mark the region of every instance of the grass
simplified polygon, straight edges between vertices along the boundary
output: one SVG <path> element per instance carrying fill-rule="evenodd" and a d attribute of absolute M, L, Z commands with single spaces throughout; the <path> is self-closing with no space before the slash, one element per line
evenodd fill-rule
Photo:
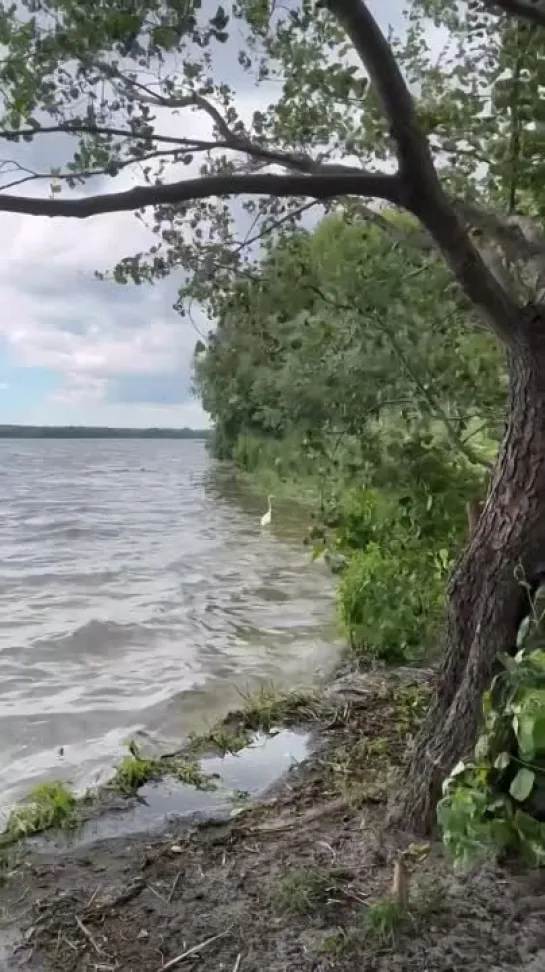
<path fill-rule="evenodd" d="M 417 730 L 428 704 L 429 690 L 420 686 L 410 685 L 396 686 L 386 683 L 373 694 L 372 706 L 366 710 L 363 725 L 357 718 L 352 725 L 349 712 L 346 717 L 347 733 L 341 744 L 329 750 L 323 762 L 324 776 L 330 788 L 347 799 L 350 804 L 357 806 L 367 802 L 382 802 L 385 798 L 394 774 L 403 761 L 407 747 Z"/>
<path fill-rule="evenodd" d="M 222 755 L 239 752 L 252 744 L 254 734 L 258 732 L 270 733 L 277 728 L 308 724 L 334 715 L 335 709 L 327 703 L 323 695 L 317 691 L 301 690 L 285 692 L 270 683 L 262 685 L 257 691 L 239 692 L 242 702 L 241 710 L 231 714 L 224 722 L 214 726 L 208 732 L 190 737 L 190 751 L 194 754 L 201 754 L 213 748 Z"/>
<path fill-rule="evenodd" d="M 364 912 L 362 916 L 361 929 L 365 941 L 379 947 L 394 947 L 398 942 L 400 935 L 414 929 L 414 920 L 409 908 L 393 900 L 383 900 L 371 904 Z"/>
<path fill-rule="evenodd" d="M 294 871 L 284 876 L 273 891 L 273 902 L 278 910 L 291 915 L 303 915 L 317 910 L 327 904 L 339 888 L 339 876 L 332 870 L 325 868 L 316 868 L 307 870 Z"/>
<path fill-rule="evenodd" d="M 404 938 L 422 933 L 431 917 L 445 911 L 446 892 L 444 887 L 435 879 L 430 881 L 422 880 L 415 884 L 407 904 L 396 901 L 393 897 L 380 899 L 368 905 L 350 926 L 325 935 L 321 943 L 321 951 L 326 954 L 336 956 L 359 955 L 366 946 L 381 949 L 398 950 Z"/>
<path fill-rule="evenodd" d="M 2 835 L 3 840 L 7 842 L 14 841 L 53 828 L 69 829 L 77 823 L 77 800 L 75 796 L 66 784 L 60 781 L 52 781 L 40 784 L 30 791 L 24 803 L 11 812 Z"/>
<path fill-rule="evenodd" d="M 194 737 L 191 741 L 187 756 L 149 757 L 142 755 L 134 742 L 128 743 L 128 752 L 117 767 L 108 787 L 127 795 L 135 794 L 146 783 L 169 776 L 200 790 L 213 791 L 217 786 L 217 775 L 203 773 L 195 754 L 212 745 L 222 754 L 239 752 L 251 743 L 253 733 L 257 731 L 270 732 L 275 726 L 318 719 L 324 703 L 319 694 L 308 692 L 283 693 L 270 686 L 266 686 L 256 693 L 244 695 L 243 710 L 239 713 L 234 726 L 226 723 L 215 726 L 205 735 Z M 78 805 L 84 802 L 88 803 L 101 795 L 88 793 L 79 801 L 66 784 L 58 781 L 42 783 L 30 791 L 23 804 L 12 811 L 0 839 L 0 844 L 6 846 L 33 834 L 54 828 L 68 828 L 76 825 Z"/>
<path fill-rule="evenodd" d="M 316 721 L 323 717 L 328 707 L 323 695 L 316 691 L 297 690 L 289 692 L 281 692 L 272 685 L 264 685 L 256 692 L 241 694 L 243 700 L 242 717 L 245 728 L 254 731 L 270 732 L 276 727 L 293 725 Z"/>
<path fill-rule="evenodd" d="M 129 743 L 129 751 L 117 768 L 111 782 L 111 786 L 126 794 L 133 794 L 146 783 L 168 775 L 175 778 L 181 782 L 201 790 L 213 790 L 216 786 L 215 777 L 201 771 L 197 761 L 193 759 L 173 757 L 155 758 L 148 758 L 141 755 L 134 743 Z"/>
<path fill-rule="evenodd" d="M 221 725 L 213 727 L 208 733 L 200 735 L 192 735 L 190 738 L 190 748 L 192 753 L 202 753 L 208 751 L 211 747 L 219 752 L 221 756 L 231 753 L 237 753 L 250 745 L 252 740 L 250 731 L 241 726 L 234 729 L 227 725 Z"/>

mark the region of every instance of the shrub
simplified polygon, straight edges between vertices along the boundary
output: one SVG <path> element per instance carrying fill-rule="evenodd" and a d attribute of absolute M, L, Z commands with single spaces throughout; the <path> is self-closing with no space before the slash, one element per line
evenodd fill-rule
<path fill-rule="evenodd" d="M 415 661 L 428 653 L 436 638 L 442 610 L 444 580 L 442 570 L 434 566 L 429 555 L 423 554 L 417 549 L 411 553 L 402 550 L 382 549 L 374 542 L 352 557 L 339 580 L 338 603 L 341 622 L 352 650 L 360 655 L 389 662 Z"/>

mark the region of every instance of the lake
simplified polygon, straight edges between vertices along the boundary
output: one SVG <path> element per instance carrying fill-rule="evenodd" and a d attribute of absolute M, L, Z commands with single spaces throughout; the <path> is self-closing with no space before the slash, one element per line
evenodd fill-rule
<path fill-rule="evenodd" d="M 0 795 L 2 816 L 34 784 L 51 777 L 69 779 L 78 790 L 105 780 L 124 751 L 124 742 L 135 736 L 161 743 L 178 743 L 192 731 L 202 731 L 230 708 L 240 705 L 240 693 L 264 680 L 292 687 L 329 670 L 336 661 L 332 582 L 323 565 L 313 563 L 302 543 L 305 516 L 289 507 L 274 508 L 272 529 L 262 530 L 259 522 L 268 502 L 238 488 L 231 472 L 211 461 L 202 442 L 177 440 L 0 440 Z"/>

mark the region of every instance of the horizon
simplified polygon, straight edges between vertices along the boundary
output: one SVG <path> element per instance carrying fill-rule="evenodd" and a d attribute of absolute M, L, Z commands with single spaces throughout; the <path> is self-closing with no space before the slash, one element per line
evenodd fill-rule
<path fill-rule="evenodd" d="M 112 429 L 138 431 L 154 429 L 178 431 L 211 431 L 211 427 L 186 425 L 178 426 L 170 426 L 148 425 L 135 426 L 115 425 L 99 423 L 46 423 L 24 422 L 0 422 L 0 429 L 13 429 L 20 428 L 31 429 L 35 428 L 48 429 L 70 428 L 77 429 L 81 428 L 88 429 Z"/>
<path fill-rule="evenodd" d="M 171 426 L 127 426 L 68 424 L 42 424 L 0 423 L 0 439 L 19 438 L 124 438 L 184 438 L 188 439 L 203 438 L 208 438 L 212 431 L 211 427 Z"/>

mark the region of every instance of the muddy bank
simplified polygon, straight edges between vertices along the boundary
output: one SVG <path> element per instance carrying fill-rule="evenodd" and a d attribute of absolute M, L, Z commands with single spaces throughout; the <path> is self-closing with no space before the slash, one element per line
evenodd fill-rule
<path fill-rule="evenodd" d="M 545 878 L 539 874 L 518 874 L 490 866 L 462 879 L 454 877 L 439 845 L 403 844 L 403 869 L 409 881 L 408 905 L 391 900 L 392 880 L 401 845 L 394 836 L 380 837 L 386 790 L 427 704 L 426 674 L 406 672 L 390 677 L 345 673 L 324 696 L 324 706 L 301 714 L 301 721 L 316 741 L 312 753 L 285 775 L 261 805 L 232 807 L 222 821 L 179 821 L 154 836 L 118 837 L 71 849 L 19 849 L 19 859 L 10 861 L 0 893 L 0 931 L 4 945 L 0 969 L 11 972 L 24 968 L 44 972 L 90 970 L 133 972 L 195 968 L 213 972 L 323 972 L 332 968 L 344 972 L 453 972 L 463 968 L 467 972 L 541 972 L 545 967 Z"/>

